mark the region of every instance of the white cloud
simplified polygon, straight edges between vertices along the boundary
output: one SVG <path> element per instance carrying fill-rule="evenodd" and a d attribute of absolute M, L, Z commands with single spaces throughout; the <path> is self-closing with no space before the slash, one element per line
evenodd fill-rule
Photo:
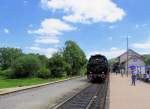
<path fill-rule="evenodd" d="M 94 51 L 88 54 L 90 55 L 87 56 L 88 58 L 92 55 L 97 54 L 101 54 L 107 57 L 108 59 L 117 57 L 126 51 L 127 50 L 116 48 L 117 47 L 113 47 L 108 50 L 96 51 Z"/>
<path fill-rule="evenodd" d="M 111 0 L 41 0 L 42 6 L 44 8 L 52 9 L 55 13 L 55 10 L 64 10 L 62 11 L 66 14 L 63 17 L 64 20 L 69 21 L 75 23 L 88 23 L 105 22 L 115 22 L 121 20 L 125 15 L 125 14 L 124 10 L 119 7 Z"/>
<path fill-rule="evenodd" d="M 75 28 L 68 24 L 58 19 L 52 19 L 54 18 L 50 19 L 47 19 L 43 20 L 41 24 L 41 28 L 40 28 L 36 30 L 29 30 L 28 33 L 32 33 L 40 35 L 44 35 L 53 36 L 60 35 L 61 33 L 61 32 L 74 30 Z"/>
<path fill-rule="evenodd" d="M 145 51 L 144 49 L 143 51 L 139 51 L 140 54 L 142 55 L 146 54 L 150 54 L 150 51 L 148 50 Z"/>
<path fill-rule="evenodd" d="M 60 42 L 58 38 L 56 37 L 47 37 L 41 36 L 43 37 L 38 37 L 35 41 L 35 43 L 46 44 L 58 44 Z"/>
<path fill-rule="evenodd" d="M 136 24 L 135 27 L 136 29 L 141 28 L 143 28 L 147 26 L 149 24 Z"/>
<path fill-rule="evenodd" d="M 34 47 L 29 47 L 30 51 L 31 49 L 33 53 L 38 53 L 42 55 L 45 55 L 49 58 L 55 53 L 59 50 L 55 48 L 42 48 L 38 47 L 34 46 L 36 47 L 32 46 Z"/>
<path fill-rule="evenodd" d="M 140 54 L 150 54 L 150 50 L 149 52 L 150 46 L 150 37 L 148 37 L 145 41 L 141 42 L 133 43 L 131 46 L 135 49 L 137 49 Z"/>
<path fill-rule="evenodd" d="M 41 22 L 41 27 L 39 29 L 35 30 L 28 30 L 29 35 L 30 34 L 34 34 L 36 35 L 36 39 L 35 41 L 36 43 L 49 44 L 54 44 L 59 43 L 59 41 L 58 36 L 62 34 L 62 33 L 67 31 L 71 31 L 75 29 L 76 29 L 76 28 L 58 19 L 46 19 Z"/>
<path fill-rule="evenodd" d="M 138 43 L 134 43 L 132 46 L 135 48 L 146 49 L 150 49 L 150 38 L 148 38 L 148 40 L 144 42 Z"/>
<path fill-rule="evenodd" d="M 4 28 L 4 32 L 5 34 L 9 34 L 9 30 L 6 28 Z"/>

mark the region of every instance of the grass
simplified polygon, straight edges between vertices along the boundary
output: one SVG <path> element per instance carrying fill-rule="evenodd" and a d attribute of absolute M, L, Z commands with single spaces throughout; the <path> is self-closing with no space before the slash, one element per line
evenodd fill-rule
<path fill-rule="evenodd" d="M 69 78 L 69 77 L 55 78 L 46 79 L 36 78 L 25 78 L 21 79 L 23 78 L 19 79 L 5 79 L 4 77 L 0 76 L 0 89 L 4 88 L 19 87 L 33 85 L 44 83 L 50 82 L 54 81 L 61 80 Z"/>

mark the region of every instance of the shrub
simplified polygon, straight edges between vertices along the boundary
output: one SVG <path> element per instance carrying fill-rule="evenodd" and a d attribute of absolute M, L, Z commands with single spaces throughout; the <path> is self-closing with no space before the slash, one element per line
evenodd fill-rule
<path fill-rule="evenodd" d="M 0 67 L 0 75 L 2 75 L 2 69 Z"/>
<path fill-rule="evenodd" d="M 12 69 L 13 68 L 14 71 L 13 76 L 17 78 L 26 77 L 28 77 L 36 74 L 37 72 L 41 67 L 41 61 L 35 56 L 29 55 L 25 55 L 20 57 L 14 62 Z"/>
<path fill-rule="evenodd" d="M 13 48 L 5 47 L 7 48 L 4 47 L 2 48 L 0 48 L 0 64 L 3 70 L 5 69 L 9 69 L 7 68 L 11 67 L 12 63 L 20 56 L 23 55 L 22 50 L 17 48 Z"/>
<path fill-rule="evenodd" d="M 51 75 L 54 77 L 62 77 L 67 75 L 67 73 L 66 68 L 67 70 L 66 66 L 67 64 L 64 59 L 62 54 L 61 53 L 57 53 L 53 55 L 52 58 L 49 59 L 49 66 L 51 71 Z"/>
<path fill-rule="evenodd" d="M 87 71 L 87 68 L 85 64 L 81 69 L 80 71 L 80 75 L 86 75 Z"/>
<path fill-rule="evenodd" d="M 51 75 L 51 74 L 50 70 L 44 67 L 42 68 L 37 72 L 37 76 L 40 78 L 42 78 L 46 79 L 50 77 Z"/>
<path fill-rule="evenodd" d="M 9 69 L 6 69 L 2 71 L 1 72 L 1 76 L 4 76 L 8 78 L 13 78 L 13 74 L 14 72 L 12 68 L 7 68 Z"/>
<path fill-rule="evenodd" d="M 61 69 L 63 68 L 58 67 L 60 68 L 55 68 L 51 69 L 51 72 L 53 73 L 51 73 L 53 77 L 64 77 L 68 74 L 66 74 L 67 72 L 63 70 Z"/>

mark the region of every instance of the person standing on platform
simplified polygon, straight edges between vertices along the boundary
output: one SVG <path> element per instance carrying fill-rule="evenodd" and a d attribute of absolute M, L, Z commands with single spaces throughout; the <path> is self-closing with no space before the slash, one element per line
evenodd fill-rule
<path fill-rule="evenodd" d="M 131 73 L 132 85 L 136 86 L 134 85 L 136 85 L 135 81 L 136 83 L 136 73 L 137 75 L 134 65 L 131 69 Z"/>

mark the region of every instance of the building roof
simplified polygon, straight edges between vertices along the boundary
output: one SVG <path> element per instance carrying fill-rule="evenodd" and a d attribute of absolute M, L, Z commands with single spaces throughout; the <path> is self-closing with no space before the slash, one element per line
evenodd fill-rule
<path fill-rule="evenodd" d="M 130 59 L 137 58 L 141 60 L 143 60 L 143 56 L 142 56 L 136 52 L 131 49 L 129 49 L 129 50 L 119 56 L 118 59 L 123 56 L 124 56 L 128 53 L 126 52 L 130 53 L 127 61 L 127 59 L 126 59 L 120 63 L 123 63 L 130 60 Z"/>
<path fill-rule="evenodd" d="M 133 52 L 131 53 L 137 54 L 135 55 L 142 58 L 144 56 L 142 56 L 138 53 L 131 49 L 127 49 L 129 50 L 125 52 L 119 56 L 118 57 L 118 58 L 122 56 L 127 54 L 127 52 Z"/>

